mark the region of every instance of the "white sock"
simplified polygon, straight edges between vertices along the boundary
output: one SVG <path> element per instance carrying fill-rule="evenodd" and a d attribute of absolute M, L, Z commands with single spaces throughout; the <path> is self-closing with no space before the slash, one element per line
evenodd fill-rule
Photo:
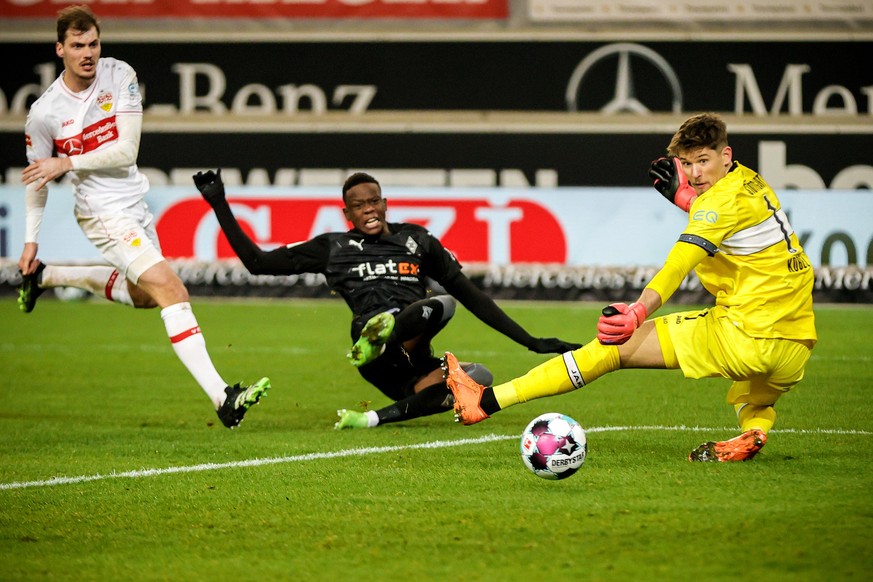
<path fill-rule="evenodd" d="M 365 414 L 368 420 L 368 428 L 374 427 L 378 425 L 379 421 L 377 412 L 373 410 L 366 410 Z"/>
<path fill-rule="evenodd" d="M 224 390 L 227 385 L 216 370 L 206 349 L 206 343 L 189 303 L 184 302 L 169 306 L 161 310 L 161 315 L 174 350 L 179 358 L 212 401 L 216 409 L 222 404 L 226 396 Z"/>
<path fill-rule="evenodd" d="M 86 290 L 99 297 L 104 297 L 109 300 L 133 306 L 125 277 L 120 276 L 118 271 L 110 266 L 57 266 L 47 265 L 42 274 L 41 288 L 61 287 L 72 287 Z"/>

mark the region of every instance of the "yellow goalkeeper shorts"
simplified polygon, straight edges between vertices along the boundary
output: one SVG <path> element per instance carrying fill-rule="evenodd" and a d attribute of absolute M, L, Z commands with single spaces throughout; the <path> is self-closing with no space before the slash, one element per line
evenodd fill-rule
<path fill-rule="evenodd" d="M 709 309 L 673 313 L 657 317 L 655 321 L 658 337 L 667 361 L 673 353 L 686 378 L 724 377 L 734 380 L 726 400 L 732 404 L 747 402 L 760 405 L 773 404 L 781 394 L 788 391 L 803 378 L 805 366 L 811 354 L 811 348 L 794 340 L 750 337 L 731 322 L 723 308 L 716 307 Z"/>

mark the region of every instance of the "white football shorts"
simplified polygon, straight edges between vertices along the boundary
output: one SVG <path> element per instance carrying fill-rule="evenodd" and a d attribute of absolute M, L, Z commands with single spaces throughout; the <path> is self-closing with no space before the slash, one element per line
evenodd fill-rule
<path fill-rule="evenodd" d="M 125 214 L 93 216 L 82 216 L 77 213 L 76 219 L 85 235 L 100 252 L 104 258 L 126 278 L 135 285 L 147 269 L 164 260 L 155 227 L 153 216 L 144 201 L 126 210 Z"/>

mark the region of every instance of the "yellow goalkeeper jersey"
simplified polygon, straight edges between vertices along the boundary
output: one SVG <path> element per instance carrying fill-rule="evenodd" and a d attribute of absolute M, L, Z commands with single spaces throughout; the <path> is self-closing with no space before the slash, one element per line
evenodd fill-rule
<path fill-rule="evenodd" d="M 717 306 L 725 308 L 726 316 L 752 337 L 816 341 L 812 295 L 814 276 L 811 264 L 788 220 L 775 193 L 756 172 L 734 161 L 731 171 L 695 200 L 690 209 L 688 225 L 671 251 L 663 268 L 648 285 L 666 301 L 693 267 L 703 286 L 715 296 Z"/>

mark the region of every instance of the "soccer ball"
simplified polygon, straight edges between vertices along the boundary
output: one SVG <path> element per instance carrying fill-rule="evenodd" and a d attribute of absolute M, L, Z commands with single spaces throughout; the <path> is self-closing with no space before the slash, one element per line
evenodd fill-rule
<path fill-rule="evenodd" d="M 577 472 L 585 461 L 587 453 L 587 443 L 585 431 L 580 424 L 569 416 L 559 413 L 547 413 L 539 416 L 531 421 L 522 433 L 520 444 L 521 457 L 526 467 L 536 475 L 545 479 L 555 480 L 567 478 Z"/>

